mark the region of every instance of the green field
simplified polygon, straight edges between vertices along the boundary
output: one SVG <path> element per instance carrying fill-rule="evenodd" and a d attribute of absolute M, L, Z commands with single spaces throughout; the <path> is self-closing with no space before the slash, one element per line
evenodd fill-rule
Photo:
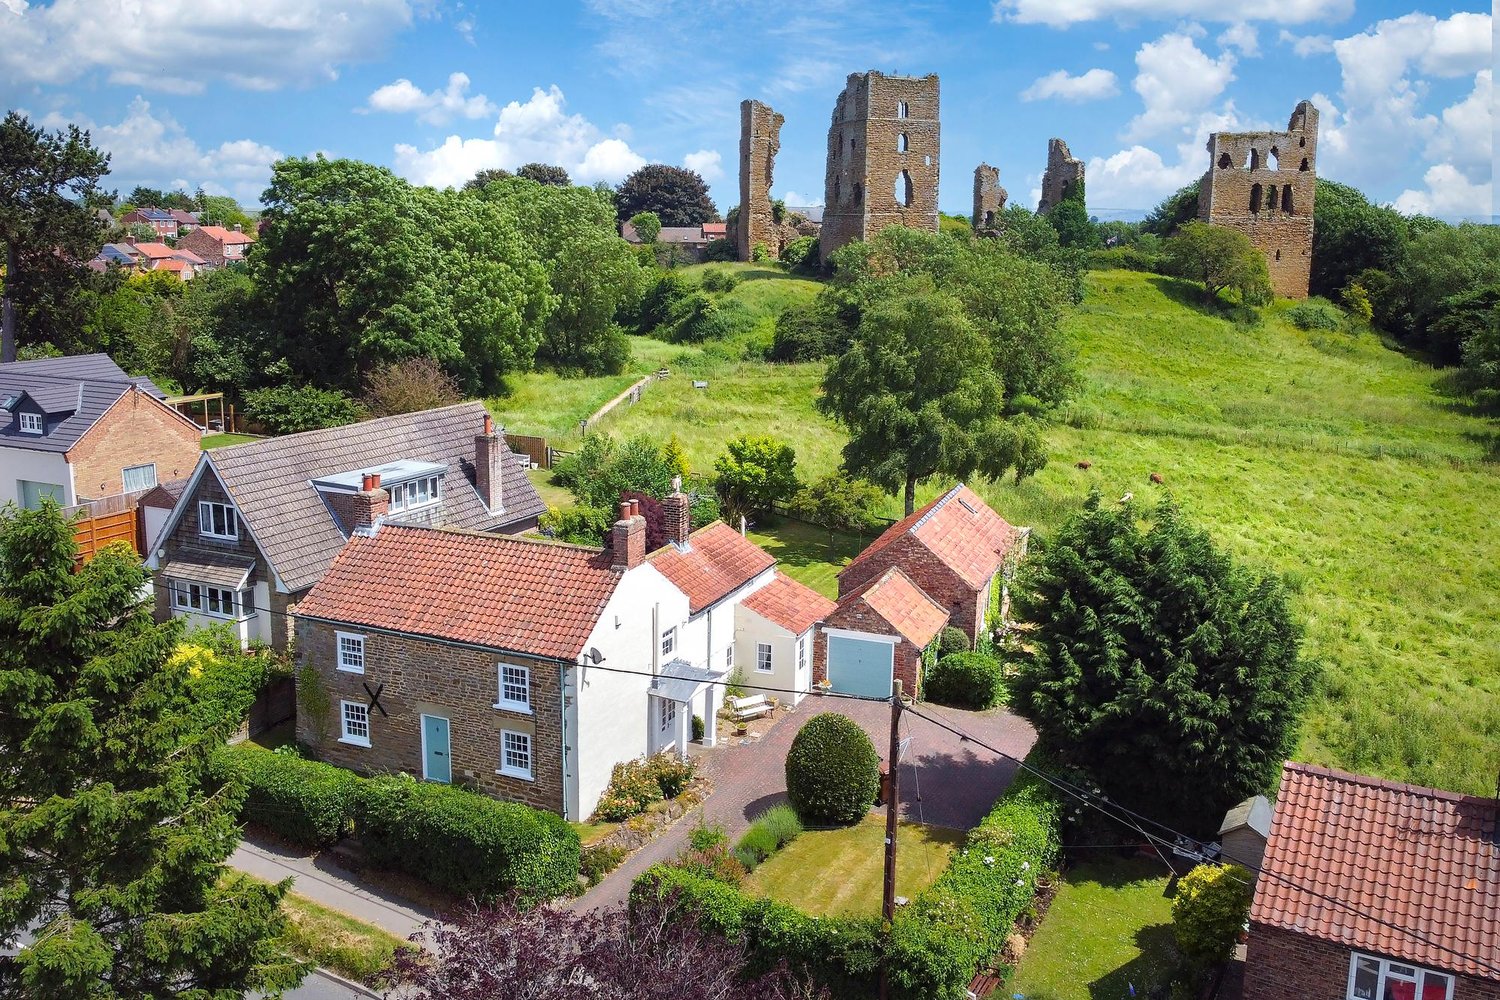
<path fill-rule="evenodd" d="M 1160 493 L 1148 477 L 1157 471 L 1189 514 L 1235 554 L 1285 577 L 1308 629 L 1307 653 L 1323 665 L 1323 681 L 1305 720 L 1301 759 L 1482 795 L 1494 792 L 1494 746 L 1500 738 L 1500 537 L 1494 513 L 1500 467 L 1493 463 L 1500 431 L 1441 394 L 1441 373 L 1387 348 L 1375 336 L 1300 332 L 1274 314 L 1258 329 L 1244 330 L 1197 307 L 1194 289 L 1154 275 L 1114 271 L 1091 274 L 1087 298 L 1066 321 L 1080 355 L 1086 386 L 1049 436 L 1050 465 L 1024 484 L 977 482 L 973 485 L 1012 523 L 1034 526 L 1044 539 L 1097 487 L 1112 499 L 1128 491 L 1148 503 Z M 813 408 L 822 366 L 748 362 L 740 344 L 685 348 L 637 337 L 641 371 L 667 363 L 675 373 L 604 424 L 611 433 L 679 434 L 696 471 L 707 472 L 729 437 L 767 431 L 794 443 L 803 479 L 836 469 L 844 436 Z M 803 562 L 788 569 L 826 593 L 839 552 L 820 562 L 806 537 L 786 541 Z M 570 404 L 559 395 L 546 408 L 563 427 L 590 409 L 581 390 Z M 512 430 L 528 430 L 524 405 L 504 401 Z M 733 295 L 756 284 L 807 285 L 785 278 L 743 283 Z M 931 498 L 946 484 L 929 483 L 918 498 Z M 692 377 L 710 382 L 706 390 L 691 389 Z"/>

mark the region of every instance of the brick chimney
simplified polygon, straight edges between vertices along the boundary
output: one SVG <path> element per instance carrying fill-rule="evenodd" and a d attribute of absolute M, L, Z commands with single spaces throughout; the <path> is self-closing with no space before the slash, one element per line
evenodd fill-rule
<path fill-rule="evenodd" d="M 613 526 L 613 568 L 627 570 L 640 565 L 645 560 L 646 538 L 646 520 L 640 513 L 638 501 L 621 501 L 619 507 L 620 518 Z"/>
<path fill-rule="evenodd" d="M 491 414 L 485 413 L 483 420 L 482 432 L 475 437 L 475 489 L 491 513 L 503 512 L 503 463 L 502 456 L 504 452 L 501 435 L 497 432 Z"/>
<path fill-rule="evenodd" d="M 673 483 L 673 492 L 661 500 L 665 519 L 665 528 L 668 541 L 679 547 L 685 546 L 690 532 L 690 498 L 681 490 L 681 477 L 675 477 Z"/>
<path fill-rule="evenodd" d="M 363 474 L 361 490 L 354 495 L 352 505 L 352 533 L 360 535 L 373 535 L 378 530 L 380 522 L 388 511 L 389 493 L 380 486 L 380 474 Z"/>

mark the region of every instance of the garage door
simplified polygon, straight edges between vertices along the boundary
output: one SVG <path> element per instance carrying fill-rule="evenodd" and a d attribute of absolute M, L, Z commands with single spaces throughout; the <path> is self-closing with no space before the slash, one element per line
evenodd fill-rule
<path fill-rule="evenodd" d="M 833 691 L 870 697 L 889 698 L 892 690 L 894 645 L 887 642 L 828 635 L 828 677 Z"/>

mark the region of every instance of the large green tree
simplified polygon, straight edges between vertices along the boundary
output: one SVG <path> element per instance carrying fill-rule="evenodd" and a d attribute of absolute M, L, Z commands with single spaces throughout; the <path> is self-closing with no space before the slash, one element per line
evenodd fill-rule
<path fill-rule="evenodd" d="M 662 164 L 648 164 L 635 171 L 619 186 L 616 197 L 617 219 L 624 222 L 640 212 L 655 212 L 663 227 L 683 227 L 700 225 L 715 218 L 717 214 L 708 192 L 707 185 L 699 174 L 689 169 Z"/>
<path fill-rule="evenodd" d="M 1202 531 L 1190 526 L 1170 499 L 1162 501 L 1144 527 L 1130 503 L 1103 505 L 1097 492 L 1030 565 L 1017 595 L 1017 617 L 1034 625 L 1012 684 L 1013 706 L 1033 723 L 1045 750 L 1084 770 L 1114 801 L 1155 819 L 1197 835 L 1211 834 L 1229 806 L 1270 787 L 1295 742 L 1296 719 L 1314 681 L 1314 670 L 1300 655 L 1302 630 L 1277 579 L 1240 567 Z"/>
<path fill-rule="evenodd" d="M 1336 298 L 1350 280 L 1368 268 L 1390 271 L 1398 263 L 1411 236 L 1410 220 L 1389 206 L 1372 204 L 1362 192 L 1350 186 L 1320 178 L 1316 185 L 1310 289 L 1313 294 Z"/>
<path fill-rule="evenodd" d="M 1164 245 L 1164 255 L 1173 274 L 1201 284 L 1208 301 L 1217 300 L 1221 291 L 1232 290 L 1238 294 L 1241 302 L 1247 305 L 1261 305 L 1269 302 L 1272 295 L 1268 270 L 1264 254 L 1240 231 L 1197 221 L 1188 221 Z"/>
<path fill-rule="evenodd" d="M 1100 238 L 1095 224 L 1089 217 L 1086 205 L 1085 183 L 1081 179 L 1068 188 L 1063 197 L 1044 217 L 1051 226 L 1057 230 L 1060 245 L 1065 248 L 1087 250 L 1099 246 Z"/>
<path fill-rule="evenodd" d="M 1169 237 L 1183 224 L 1198 218 L 1201 181 L 1194 181 L 1170 195 L 1149 212 L 1141 224 L 1142 231 L 1162 237 Z"/>
<path fill-rule="evenodd" d="M 0 124 L 0 243 L 4 248 L 3 290 L 0 294 L 0 362 L 13 361 L 19 345 L 46 342 L 54 330 L 76 327 L 80 317 L 76 294 L 84 279 L 84 263 L 97 252 L 103 233 L 87 202 L 96 193 L 100 178 L 108 173 L 108 156 L 93 147 L 89 133 L 72 126 L 52 133 L 32 124 L 26 116 L 12 110 Z"/>
<path fill-rule="evenodd" d="M 17 958 L 8 989 L 36 998 L 240 997 L 249 990 L 275 990 L 295 984 L 301 970 L 280 951 L 282 886 L 270 886 L 228 873 L 224 863 L 238 842 L 238 791 L 216 785 L 209 759 L 248 707 L 249 690 L 221 701 L 209 695 L 185 658 L 172 658 L 181 623 L 154 623 L 150 601 L 140 598 L 150 576 L 130 549 L 113 545 L 76 570 L 72 526 L 49 501 L 41 510 L 0 513 L 0 760 L 0 927 L 0 940 L 32 928 L 36 941 Z"/>
<path fill-rule="evenodd" d="M 564 187 L 571 186 L 571 180 L 565 168 L 555 165 L 536 162 L 531 162 L 523 165 L 517 169 L 516 176 L 525 179 L 544 185 Z"/>

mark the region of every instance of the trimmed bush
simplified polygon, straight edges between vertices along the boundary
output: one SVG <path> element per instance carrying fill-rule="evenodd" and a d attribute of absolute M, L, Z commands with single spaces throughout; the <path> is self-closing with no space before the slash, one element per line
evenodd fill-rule
<path fill-rule="evenodd" d="M 951 625 L 943 628 L 938 638 L 938 652 L 941 657 L 951 654 L 969 652 L 972 647 L 968 636 L 962 629 Z"/>
<path fill-rule="evenodd" d="M 924 681 L 924 696 L 929 700 L 953 706 L 977 710 L 988 709 L 1004 702 L 1006 690 L 1000 662 L 995 657 L 977 652 L 958 652 L 945 655 L 927 672 Z"/>
<path fill-rule="evenodd" d="M 545 900 L 574 890 L 580 870 L 580 845 L 577 833 L 559 816 L 515 803 L 502 802 L 446 785 L 419 782 L 407 776 L 373 778 L 364 783 L 356 802 L 355 827 L 373 865 L 406 872 L 451 892 L 487 899 L 514 892 L 527 902 Z"/>
<path fill-rule="evenodd" d="M 1290 307 L 1285 312 L 1285 318 L 1299 329 L 1306 331 L 1316 330 L 1331 331 L 1343 328 L 1343 315 L 1339 309 L 1327 300 L 1315 297 Z"/>
<path fill-rule="evenodd" d="M 778 851 L 783 848 L 803 832 L 803 826 L 794 809 L 787 804 L 778 804 L 767 809 L 757 816 L 754 823 L 765 827 L 774 835 Z"/>
<path fill-rule="evenodd" d="M 1232 865 L 1198 865 L 1180 879 L 1172 906 L 1173 930 L 1180 952 L 1192 966 L 1204 970 L 1227 960 L 1233 952 L 1239 935 L 1248 917 L 1253 895 L 1253 878 L 1245 869 Z"/>
<path fill-rule="evenodd" d="M 240 781 L 247 792 L 239 813 L 242 821 L 260 826 L 291 842 L 306 847 L 323 847 L 334 843 L 348 833 L 361 779 L 351 771 L 286 753 L 272 752 L 246 745 L 221 748 L 216 755 L 216 771 L 222 778 Z"/>
<path fill-rule="evenodd" d="M 778 842 L 776 832 L 766 825 L 756 821 L 749 827 L 736 845 L 734 855 L 752 870 L 760 863 L 775 853 L 781 846 Z"/>
<path fill-rule="evenodd" d="M 848 717 L 837 713 L 822 713 L 805 724 L 794 739 L 785 762 L 788 796 L 794 809 L 804 821 L 819 823 L 852 823 L 862 818 L 874 802 L 879 784 L 879 759 L 871 739 L 858 724 Z"/>

